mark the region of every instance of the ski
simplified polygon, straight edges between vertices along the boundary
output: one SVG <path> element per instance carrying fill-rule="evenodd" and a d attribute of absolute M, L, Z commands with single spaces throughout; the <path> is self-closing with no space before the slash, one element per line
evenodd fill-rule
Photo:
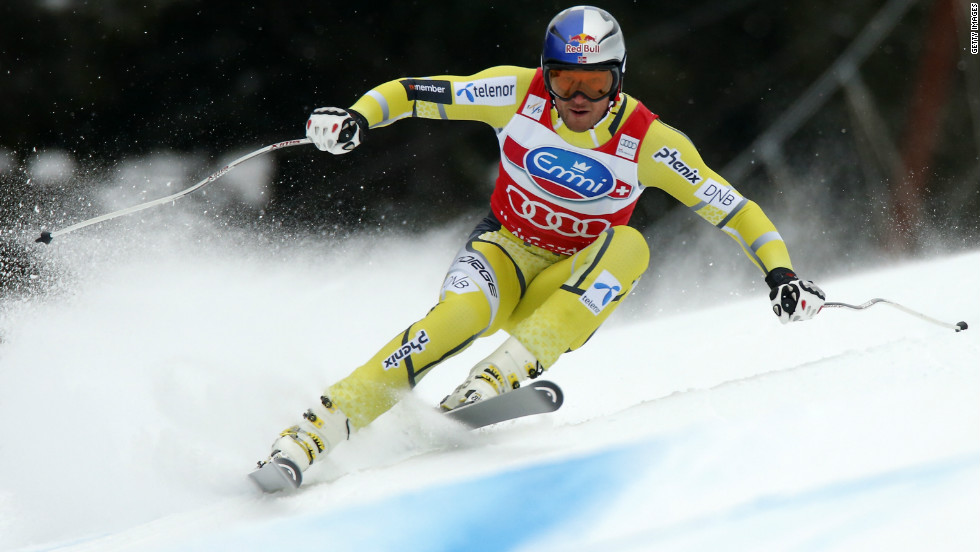
<path fill-rule="evenodd" d="M 531 415 L 556 411 L 561 405 L 563 401 L 563 394 L 558 385 L 552 382 L 543 380 L 529 384 L 503 394 L 449 411 L 445 414 L 452 419 L 474 429 L 501 422 Z"/>
<path fill-rule="evenodd" d="M 265 493 L 271 493 L 281 491 L 290 491 L 298 488 L 302 482 L 302 472 L 296 464 L 287 458 L 275 457 L 268 461 L 260 462 L 258 468 L 249 474 L 249 478 Z"/>
<path fill-rule="evenodd" d="M 502 422 L 532 415 L 556 411 L 563 404 L 563 393 L 557 384 L 549 381 L 538 381 L 500 395 L 452 410 L 444 414 L 451 419 L 474 429 Z M 265 493 L 296 490 L 302 483 L 302 474 L 297 465 L 285 457 L 274 457 L 268 461 L 261 462 L 256 470 L 249 473 L 249 478 Z"/>

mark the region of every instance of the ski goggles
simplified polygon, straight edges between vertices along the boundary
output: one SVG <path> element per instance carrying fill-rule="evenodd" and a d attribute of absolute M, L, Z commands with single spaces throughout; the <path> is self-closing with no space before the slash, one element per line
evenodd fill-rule
<path fill-rule="evenodd" d="M 545 83 L 549 92 L 559 99 L 566 101 L 571 100 L 576 94 L 580 93 L 587 99 L 594 102 L 609 97 L 618 90 L 620 75 L 618 67 L 603 66 L 605 67 L 586 68 L 571 66 L 565 67 L 544 67 L 544 74 Z"/>

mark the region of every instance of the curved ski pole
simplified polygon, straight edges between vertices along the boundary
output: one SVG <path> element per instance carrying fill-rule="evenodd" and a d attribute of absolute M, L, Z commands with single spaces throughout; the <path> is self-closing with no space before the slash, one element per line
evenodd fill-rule
<path fill-rule="evenodd" d="M 828 302 L 824 303 L 823 307 L 841 307 L 856 310 L 863 310 L 880 303 L 887 304 L 904 312 L 931 323 L 947 328 L 955 330 L 957 332 L 968 329 L 968 324 L 964 321 L 953 324 L 941 321 L 918 312 L 895 302 L 880 298 L 875 298 L 859 305 L 855 305 L 839 302 Z"/>
<path fill-rule="evenodd" d="M 125 215 L 133 213 L 161 204 L 170 202 L 193 192 L 223 176 L 238 165 L 248 160 L 276 149 L 311 143 L 310 139 L 305 138 L 294 140 L 288 140 L 267 146 L 243 156 L 226 165 L 218 171 L 194 185 L 178 193 L 86 220 L 56 231 L 42 231 L 40 237 L 34 241 L 47 244 L 51 243 L 53 238 L 85 227 Z"/>

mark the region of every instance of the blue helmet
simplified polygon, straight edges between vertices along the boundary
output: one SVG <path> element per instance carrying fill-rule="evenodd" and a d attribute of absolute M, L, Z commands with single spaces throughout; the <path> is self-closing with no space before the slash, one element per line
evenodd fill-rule
<path fill-rule="evenodd" d="M 589 6 L 576 6 L 561 12 L 552 19 L 544 38 L 544 49 L 541 54 L 541 66 L 550 65 L 601 65 L 618 67 L 621 74 L 626 68 L 626 44 L 616 19 L 605 10 Z"/>
<path fill-rule="evenodd" d="M 554 94 L 549 81 L 549 69 L 611 69 L 615 79 L 611 93 L 618 94 L 622 86 L 622 75 L 625 71 L 626 50 L 623 34 L 618 23 L 613 16 L 604 10 L 590 6 L 576 6 L 562 11 L 555 16 L 548 25 L 541 60 L 541 64 L 549 91 Z"/>
<path fill-rule="evenodd" d="M 541 64 L 556 63 L 576 65 L 587 64 L 614 64 L 624 68 L 626 51 L 623 35 L 619 25 L 613 16 L 606 11 L 592 6 L 576 6 L 562 11 L 553 18 L 549 24 L 545 38 Z"/>

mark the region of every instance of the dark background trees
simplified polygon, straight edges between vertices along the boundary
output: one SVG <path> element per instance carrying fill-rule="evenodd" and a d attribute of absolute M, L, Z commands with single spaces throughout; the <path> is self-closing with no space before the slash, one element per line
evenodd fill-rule
<path fill-rule="evenodd" d="M 165 151 L 199 160 L 180 187 L 210 173 L 222 155 L 300 136 L 309 111 L 323 105 L 347 106 L 372 86 L 396 77 L 471 73 L 494 64 L 536 65 L 546 22 L 567 4 L 508 2 L 202 2 L 187 0 L 6 0 L 0 7 L 0 176 L 7 266 L 15 256 L 9 242 L 23 242 L 40 225 L 61 226 L 105 211 L 87 197 L 112 184 L 106 180 L 121 160 Z M 980 57 L 968 53 L 968 3 L 961 0 L 857 0 L 844 4 L 758 0 L 705 0 L 693 2 L 601 1 L 622 23 L 629 51 L 625 89 L 691 137 L 707 161 L 747 195 L 778 213 L 781 230 L 799 223 L 800 233 L 820 228 L 833 243 L 860 242 L 890 254 L 928 251 L 938 239 L 948 249 L 976 246 L 979 214 Z M 346 231 L 424 228 L 485 209 L 497 156 L 494 134 L 481 124 L 409 120 L 371 133 L 364 149 L 336 158 L 303 147 L 278 153 L 262 218 L 288 226 Z M 674 216 L 675 203 L 650 192 L 634 220 L 641 229 Z M 66 173 L 42 186 L 36 160 L 53 151 L 70 160 Z M 838 65 L 827 88 L 800 102 L 821 78 L 850 54 L 850 65 Z M 804 113 L 777 139 L 758 141 L 794 113 Z M 868 49 L 854 54 L 855 45 L 877 31 L 880 36 Z M 77 202 L 50 206 L 66 196 Z"/>

